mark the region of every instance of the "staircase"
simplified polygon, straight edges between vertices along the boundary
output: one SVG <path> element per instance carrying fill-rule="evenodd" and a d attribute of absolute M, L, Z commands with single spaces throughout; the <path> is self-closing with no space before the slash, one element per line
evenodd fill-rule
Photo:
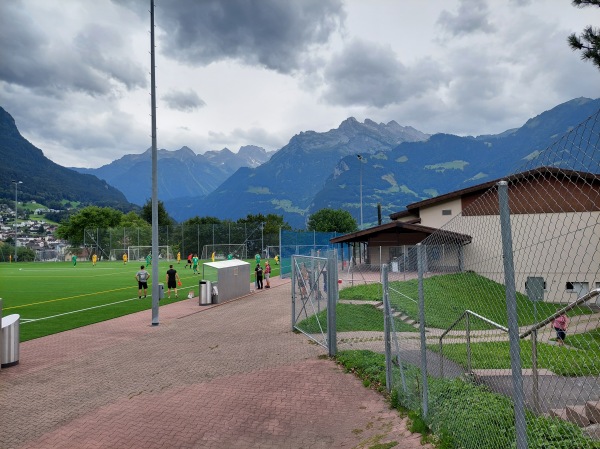
<path fill-rule="evenodd" d="M 567 406 L 565 409 L 552 409 L 550 412 L 550 416 L 562 419 L 562 420 L 570 422 L 584 429 L 591 437 L 600 438 L 600 400 L 596 401 L 589 401 L 584 405 Z"/>
<path fill-rule="evenodd" d="M 391 307 L 392 313 L 393 318 L 398 318 L 402 321 L 410 325 L 414 326 L 418 324 L 418 322 L 408 316 L 403 312 L 401 312 L 395 311 L 393 307 Z M 376 308 L 382 311 L 384 310 L 383 302 L 379 301 L 380 302 L 374 303 L 375 308 Z"/>

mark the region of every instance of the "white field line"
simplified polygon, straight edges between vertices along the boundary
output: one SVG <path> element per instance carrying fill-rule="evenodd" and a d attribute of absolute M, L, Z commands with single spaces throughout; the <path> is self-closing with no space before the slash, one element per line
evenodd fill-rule
<path fill-rule="evenodd" d="M 26 324 L 32 322 L 40 321 L 67 315 L 82 312 L 99 308 L 109 306 L 126 302 L 136 300 L 136 298 L 131 298 L 125 300 L 104 304 L 83 309 L 76 310 L 63 313 L 51 316 L 34 319 L 21 319 L 22 324 Z M 150 293 L 149 297 L 153 296 Z"/>

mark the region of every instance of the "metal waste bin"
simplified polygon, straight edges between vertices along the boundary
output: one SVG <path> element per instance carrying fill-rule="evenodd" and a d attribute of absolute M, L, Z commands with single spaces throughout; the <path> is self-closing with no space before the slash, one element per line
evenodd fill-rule
<path fill-rule="evenodd" d="M 164 297 L 164 283 L 160 283 L 158 284 L 159 288 L 159 300 L 163 299 Z"/>
<path fill-rule="evenodd" d="M 0 349 L 0 353 L 1 367 L 4 368 L 19 364 L 20 323 L 20 315 L 16 314 L 12 314 L 2 318 L 1 323 L 2 341 L 2 345 Z"/>
<path fill-rule="evenodd" d="M 210 281 L 206 280 L 200 280 L 199 283 L 199 305 L 210 305 L 212 302 L 212 286 Z"/>

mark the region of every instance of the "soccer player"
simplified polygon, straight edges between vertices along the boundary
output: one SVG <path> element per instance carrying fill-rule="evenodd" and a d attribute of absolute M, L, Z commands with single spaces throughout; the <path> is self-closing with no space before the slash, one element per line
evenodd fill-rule
<path fill-rule="evenodd" d="M 198 271 L 198 265 L 199 259 L 195 253 L 192 259 L 192 266 L 194 274 L 199 274 Z"/>
<path fill-rule="evenodd" d="M 170 265 L 166 273 L 166 278 L 168 290 L 168 298 L 171 299 L 171 289 L 173 289 L 175 293 L 175 297 L 178 298 L 177 283 L 181 284 L 180 278 L 175 269 L 173 269 L 173 265 Z"/>
<path fill-rule="evenodd" d="M 275 260 L 275 264 L 278 265 L 279 265 L 279 256 L 277 255 L 275 255 L 274 260 Z"/>
<path fill-rule="evenodd" d="M 77 261 L 77 257 L 78 256 L 74 255 L 73 254 L 72 259 L 73 266 L 76 266 Z"/>
<path fill-rule="evenodd" d="M 214 262 L 215 260 L 215 252 L 213 251 L 211 255 L 211 261 Z"/>
<path fill-rule="evenodd" d="M 177 254 L 177 264 L 180 264 L 181 258 L 181 254 L 179 251 Z"/>
<path fill-rule="evenodd" d="M 143 289 L 144 297 L 145 299 L 147 295 L 148 281 L 149 277 L 150 279 L 150 274 L 146 271 L 144 265 L 141 265 L 140 270 L 136 273 L 135 277 L 138 282 L 138 299 L 141 299 L 142 291 Z"/>
<path fill-rule="evenodd" d="M 152 254 L 150 252 L 146 257 L 146 265 L 149 266 L 151 265 L 152 258 Z"/>
<path fill-rule="evenodd" d="M 194 254 L 190 253 L 187 258 L 187 263 L 185 267 L 186 268 L 188 268 L 188 264 L 189 265 L 191 269 L 192 267 L 192 259 L 193 255 Z"/>
<path fill-rule="evenodd" d="M 92 260 L 93 266 L 96 266 L 97 259 L 97 255 L 95 254 L 92 255 Z"/>
<path fill-rule="evenodd" d="M 122 259 L 125 266 L 127 263 L 128 258 L 127 253 L 124 253 L 122 257 Z"/>

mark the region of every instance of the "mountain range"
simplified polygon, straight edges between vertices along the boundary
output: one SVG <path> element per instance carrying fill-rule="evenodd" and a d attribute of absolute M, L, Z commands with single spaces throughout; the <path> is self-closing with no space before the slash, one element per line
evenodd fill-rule
<path fill-rule="evenodd" d="M 578 98 L 562 104 L 529 120 L 520 128 L 509 130 L 497 135 L 470 136 L 464 137 L 446 134 L 426 135 L 415 130 L 403 128 L 393 122 L 378 125 L 369 120 L 362 124 L 350 117 L 335 130 L 324 133 L 305 132 L 295 136 L 265 164 L 253 169 L 244 168 L 239 170 L 215 190 L 196 204 L 201 216 L 207 214 L 219 217 L 237 218 L 248 213 L 281 213 L 293 227 L 304 228 L 309 215 L 323 208 L 347 209 L 360 224 L 361 191 L 362 184 L 363 225 L 377 224 L 377 205 L 381 204 L 383 217 L 401 210 L 408 204 L 501 177 L 514 172 L 563 135 L 600 109 L 600 99 Z M 411 134 L 393 145 L 390 130 L 400 132 L 401 128 Z"/>
<path fill-rule="evenodd" d="M 197 154 L 185 146 L 176 151 L 158 150 L 157 155 L 158 187 L 160 199 L 165 202 L 184 197 L 202 197 L 213 191 L 238 169 L 242 167 L 256 167 L 267 161 L 273 152 L 268 153 L 265 149 L 255 146 L 244 146 L 236 153 L 226 148 L 220 151 L 209 151 L 203 154 Z M 129 201 L 142 207 L 151 196 L 152 179 L 150 175 L 152 169 L 151 148 L 140 154 L 130 154 L 99 168 L 71 168 L 77 172 L 95 175 L 123 192 Z"/>
<path fill-rule="evenodd" d="M 403 208 L 408 204 L 513 173 L 570 130 L 600 109 L 600 99 L 578 98 L 557 106 L 529 120 L 522 126 L 499 134 L 463 137 L 447 134 L 428 135 L 410 127 L 404 127 L 395 122 L 377 123 L 368 119 L 362 123 L 353 118 L 346 119 L 339 127 L 326 132 L 304 131 L 291 138 L 289 143 L 272 154 L 259 147 L 247 146 L 234 153 L 227 149 L 196 155 L 188 146 L 175 151 L 159 150 L 159 197 L 172 217 L 179 222 L 195 216 L 213 216 L 223 219 L 238 219 L 250 214 L 280 214 L 293 227 L 303 229 L 309 215 L 325 207 L 348 210 L 359 222 L 361 189 L 364 226 L 377 223 L 377 205 L 381 204 L 384 217 Z M 31 173 L 40 173 L 50 166 L 64 170 L 77 181 L 81 175 L 93 180 L 88 200 L 109 203 L 115 198 L 97 198 L 95 186 L 101 186 L 107 194 L 118 195 L 116 187 L 124 193 L 127 200 L 138 205 L 145 203 L 150 196 L 151 151 L 136 155 L 128 155 L 97 169 L 76 169 L 80 174 L 47 161 L 30 163 L 28 153 L 21 148 L 35 149 L 38 158 L 44 155 L 20 136 L 9 113 L 0 110 L 0 155 L 16 163 L 2 168 L 8 179 L 26 177 Z M 46 188 L 41 185 L 36 188 L 41 192 Z"/>

